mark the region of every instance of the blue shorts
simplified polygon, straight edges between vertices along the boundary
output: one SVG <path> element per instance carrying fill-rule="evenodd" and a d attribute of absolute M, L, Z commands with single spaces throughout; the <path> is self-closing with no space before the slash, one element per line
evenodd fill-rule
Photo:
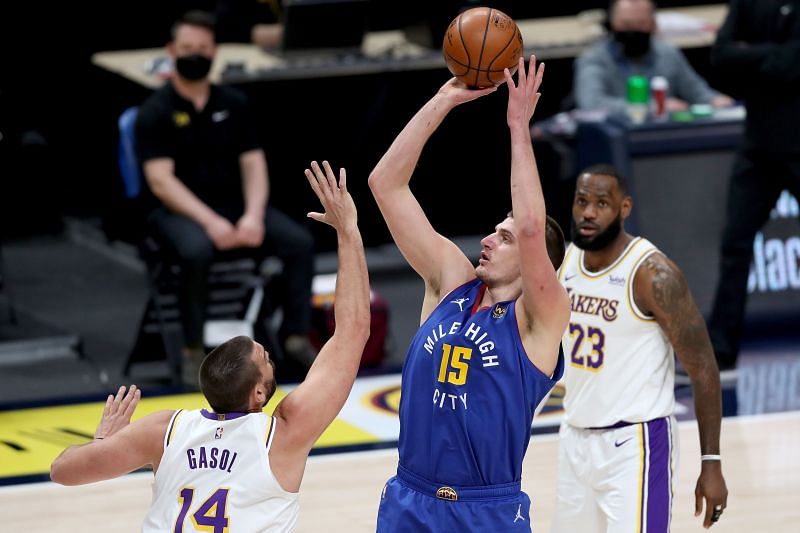
<path fill-rule="evenodd" d="M 484 487 L 444 487 L 433 484 L 399 467 L 397 475 L 389 480 L 384 488 L 378 514 L 376 532 L 380 533 L 471 532 L 499 533 L 504 532 L 530 532 L 530 499 L 520 488 L 520 482 Z"/>

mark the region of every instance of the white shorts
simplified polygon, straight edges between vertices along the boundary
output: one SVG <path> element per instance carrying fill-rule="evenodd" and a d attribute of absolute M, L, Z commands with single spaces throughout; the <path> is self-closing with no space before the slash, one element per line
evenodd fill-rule
<path fill-rule="evenodd" d="M 645 422 L 607 429 L 579 429 L 563 423 L 560 429 L 559 471 L 557 486 L 557 503 L 552 533 L 664 533 L 669 532 L 674 479 L 678 464 L 678 436 L 674 416 Z"/>

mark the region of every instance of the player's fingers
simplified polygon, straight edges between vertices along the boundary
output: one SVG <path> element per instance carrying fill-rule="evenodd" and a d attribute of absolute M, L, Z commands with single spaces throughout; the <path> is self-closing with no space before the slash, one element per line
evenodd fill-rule
<path fill-rule="evenodd" d="M 317 161 L 312 161 L 311 166 L 318 184 L 319 189 L 322 195 L 321 198 L 327 200 L 330 198 L 331 187 L 327 177 Z"/>
<path fill-rule="evenodd" d="M 695 516 L 700 516 L 703 510 L 703 497 L 699 490 L 695 490 Z"/>
<path fill-rule="evenodd" d="M 309 169 L 305 169 L 304 173 L 312 189 L 318 198 L 322 199 L 323 197 L 322 193 L 319 186 L 317 179 L 313 172 Z"/>
<path fill-rule="evenodd" d="M 545 63 L 540 63 L 536 72 L 535 79 L 534 90 L 538 92 L 540 85 L 541 85 L 545 68 Z"/>
<path fill-rule="evenodd" d="M 513 79 L 510 72 L 508 68 L 504 68 L 504 76 L 506 83 L 509 88 L 509 90 L 514 88 L 515 87 Z"/>
<path fill-rule="evenodd" d="M 709 524 L 705 527 L 709 527 L 718 521 L 721 517 L 724 509 L 724 505 L 719 503 L 715 504 L 712 506 L 711 502 L 707 502 L 706 517 L 706 522 Z"/>
<path fill-rule="evenodd" d="M 346 170 L 343 166 L 339 170 L 339 187 L 343 190 L 341 191 L 347 191 L 346 176 Z"/>
<path fill-rule="evenodd" d="M 337 179 L 336 181 L 335 175 L 328 161 L 324 159 L 323 164 L 326 179 L 331 191 L 336 191 L 338 188 Z"/>
<path fill-rule="evenodd" d="M 114 395 L 110 394 L 109 394 L 105 403 L 103 411 L 103 415 L 104 417 L 108 415 L 110 413 L 112 404 L 114 399 Z"/>
<path fill-rule="evenodd" d="M 536 80 L 536 57 L 533 53 L 529 59 L 528 69 L 526 78 L 527 86 L 529 89 Z"/>
<path fill-rule="evenodd" d="M 127 388 L 123 385 L 118 390 L 115 396 L 112 406 L 112 410 L 116 413 L 119 409 L 119 406 L 123 399 Z"/>
<path fill-rule="evenodd" d="M 320 222 L 325 222 L 324 214 L 323 213 L 315 212 L 307 212 L 307 217 Z"/>
<path fill-rule="evenodd" d="M 127 393 L 123 399 L 121 404 L 121 408 L 124 415 L 128 415 L 128 413 L 131 409 L 131 404 L 133 403 L 135 408 L 135 404 L 134 402 L 138 401 L 137 397 L 140 393 L 139 389 L 135 385 L 131 385 L 129 388 Z"/>

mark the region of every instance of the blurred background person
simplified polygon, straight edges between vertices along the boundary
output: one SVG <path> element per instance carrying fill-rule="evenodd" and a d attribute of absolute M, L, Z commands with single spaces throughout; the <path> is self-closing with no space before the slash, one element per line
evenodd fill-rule
<path fill-rule="evenodd" d="M 197 368 L 203 356 L 203 326 L 205 321 L 209 270 L 216 253 L 245 248 L 259 258 L 274 254 L 284 263 L 282 279 L 283 319 L 280 334 L 287 355 L 308 368 L 316 355 L 307 336 L 310 326 L 310 303 L 314 245 L 309 231 L 283 213 L 269 206 L 269 182 L 266 159 L 245 96 L 238 89 L 210 84 L 208 75 L 216 50 L 213 15 L 200 11 L 191 11 L 174 24 L 168 51 L 175 65 L 175 74 L 165 86 L 155 92 L 140 108 L 135 129 L 138 153 L 148 185 L 157 202 L 149 217 L 154 235 L 168 251 L 176 256 L 181 267 L 180 307 L 184 338 L 184 383 L 190 386 L 196 385 Z"/>
<path fill-rule="evenodd" d="M 722 239 L 718 283 L 709 324 L 709 331 L 720 369 L 725 371 L 736 367 L 744 325 L 748 278 L 755 235 L 766 222 L 782 191 L 787 188 L 796 198 L 800 198 L 800 136 L 797 129 L 800 122 L 800 0 L 732 0 L 726 20 L 719 32 L 711 53 L 711 61 L 734 94 L 743 98 L 747 112 L 744 138 L 737 155 L 728 191 L 726 223 Z"/>
<path fill-rule="evenodd" d="M 664 76 L 668 82 L 668 97 L 665 105 L 668 112 L 686 110 L 692 104 L 710 104 L 716 107 L 730 106 L 734 103 L 732 99 L 711 89 L 706 81 L 695 72 L 680 50 L 673 45 L 655 36 L 657 29 L 654 3 L 649 0 L 612 0 L 608 10 L 608 36 L 582 52 L 576 60 L 574 70 L 574 97 L 577 108 L 582 110 L 605 109 L 611 114 L 624 114 L 626 110 L 627 81 L 631 75 L 642 75 L 650 79 L 656 76 Z"/>

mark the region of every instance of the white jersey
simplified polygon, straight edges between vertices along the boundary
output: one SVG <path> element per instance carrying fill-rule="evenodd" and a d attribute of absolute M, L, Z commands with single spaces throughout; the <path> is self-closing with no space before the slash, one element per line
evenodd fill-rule
<path fill-rule="evenodd" d="M 636 305 L 633 295 L 634 276 L 643 260 L 659 250 L 645 238 L 634 238 L 614 262 L 600 272 L 589 272 L 584 266 L 584 252 L 573 244 L 569 245 L 558 278 L 568 291 L 571 304 L 571 319 L 562 341 L 566 360 L 564 377 L 565 393 L 565 421 L 574 427 L 583 428 L 607 427 L 624 422 L 642 422 L 671 415 L 674 409 L 674 352 L 664 333 L 653 317 L 645 315 Z"/>
<path fill-rule="evenodd" d="M 152 504 L 142 527 L 143 532 L 162 532 L 224 531 L 229 533 L 280 532 L 292 531 L 296 524 L 299 507 L 298 494 L 285 491 L 272 474 L 268 454 L 276 428 L 276 418 L 262 413 L 236 413 L 221 415 L 202 410 L 186 411 L 178 410 L 171 419 L 164 437 L 164 453 L 154 479 Z"/>

